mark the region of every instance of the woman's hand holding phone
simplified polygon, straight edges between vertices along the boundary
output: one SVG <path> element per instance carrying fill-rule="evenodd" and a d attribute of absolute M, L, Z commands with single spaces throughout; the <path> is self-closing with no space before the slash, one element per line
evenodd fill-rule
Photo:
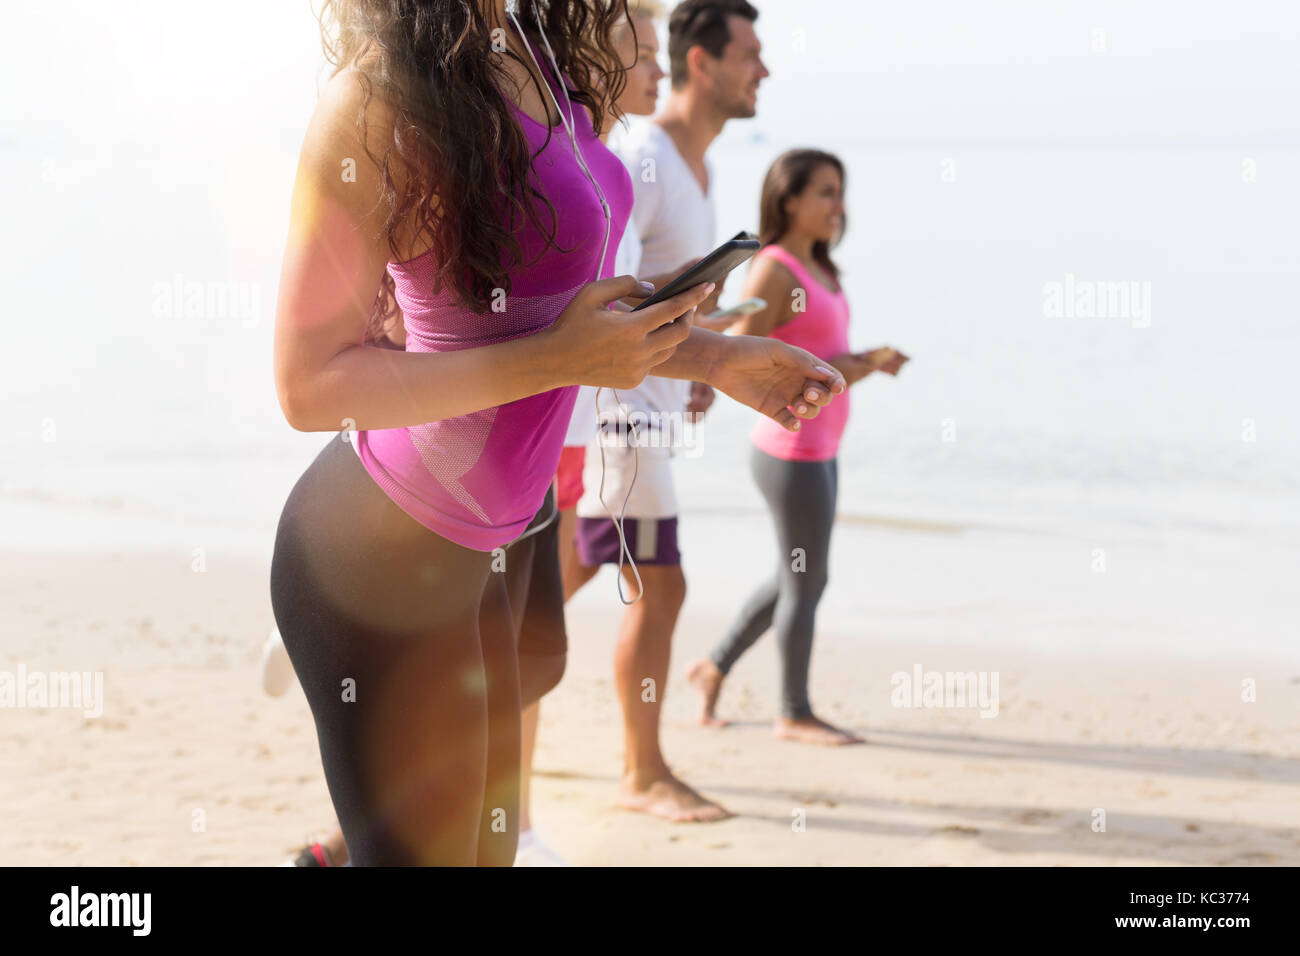
<path fill-rule="evenodd" d="M 638 276 L 643 287 L 620 299 L 631 308 L 638 306 L 656 290 L 668 284 L 679 274 L 697 264 L 702 259 L 698 257 L 689 261 L 680 269 L 675 272 L 649 276 Z M 703 314 L 703 310 L 696 309 L 698 314 Z M 650 286 L 647 291 L 646 285 Z"/>
<path fill-rule="evenodd" d="M 652 368 L 668 359 L 690 333 L 695 310 L 713 290 L 713 283 L 699 285 L 634 313 L 618 300 L 634 294 L 647 295 L 653 290 L 629 275 L 592 282 L 582 287 L 554 324 L 537 334 L 543 338 L 543 360 L 549 364 L 556 386 L 579 384 L 617 388 L 631 388 L 639 385 Z"/>
<path fill-rule="evenodd" d="M 724 283 L 729 272 L 752 257 L 761 246 L 757 240 L 742 234 L 725 242 L 665 285 L 658 287 L 650 297 L 637 306 L 637 310 L 642 310 L 659 301 L 677 294 L 687 288 L 704 282 L 713 283 L 717 289 Z"/>

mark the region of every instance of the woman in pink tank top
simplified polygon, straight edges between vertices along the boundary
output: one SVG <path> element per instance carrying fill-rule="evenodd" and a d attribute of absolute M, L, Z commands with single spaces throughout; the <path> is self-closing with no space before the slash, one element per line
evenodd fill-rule
<path fill-rule="evenodd" d="M 632 388 L 648 373 L 705 381 L 795 430 L 845 388 L 842 374 L 806 352 L 759 338 L 729 338 L 692 327 L 693 309 L 712 289 L 701 286 L 630 316 L 618 300 L 648 291 L 632 277 L 607 278 L 632 197 L 628 174 L 597 138 L 624 69 L 608 33 L 624 16 L 621 4 L 517 2 L 512 14 L 503 0 L 325 0 L 320 20 L 333 70 L 304 138 L 280 283 L 275 335 L 275 385 L 286 419 L 296 430 L 338 432 L 292 488 L 281 517 L 272 561 L 271 595 L 277 626 L 313 713 L 327 782 L 352 864 L 510 864 L 518 832 L 519 711 L 560 679 L 565 649 L 558 583 L 528 592 L 528 626 L 538 621 L 559 641 L 524 641 L 523 610 L 508 594 L 509 546 L 545 525 L 544 505 L 578 384 Z M 405 351 L 373 346 L 399 307 L 404 316 Z M 534 608 L 533 597 L 545 589 L 555 598 Z"/>
<path fill-rule="evenodd" d="M 809 700 L 808 681 L 816 608 L 827 582 L 830 536 L 834 519 L 838 480 L 837 453 L 850 410 L 847 393 L 795 433 L 760 418 L 752 432 L 751 471 L 772 515 L 779 544 L 777 572 L 748 599 L 735 623 L 709 655 L 690 669 L 691 680 L 702 694 L 702 715 L 705 722 L 717 722 L 714 710 L 726 673 L 766 630 L 774 630 L 782 665 L 781 713 L 775 728 L 778 736 L 822 744 L 852 743 L 860 739 L 815 717 Z M 835 365 L 851 386 L 877 370 L 895 376 L 908 357 L 888 347 L 855 354 L 849 347 L 849 308 L 829 249 L 844 231 L 843 164 L 831 154 L 807 149 L 788 152 L 777 158 L 765 177 L 761 203 L 760 238 L 763 244 L 748 274 L 743 296 L 763 298 L 767 308 L 742 320 L 736 331 L 771 337 L 806 350 Z"/>

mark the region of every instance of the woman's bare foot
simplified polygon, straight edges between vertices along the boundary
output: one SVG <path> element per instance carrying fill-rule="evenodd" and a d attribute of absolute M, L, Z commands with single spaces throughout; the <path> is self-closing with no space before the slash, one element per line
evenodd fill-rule
<path fill-rule="evenodd" d="M 800 719 L 778 718 L 774 726 L 774 733 L 778 738 L 800 742 L 829 746 L 840 746 L 865 742 L 865 739 L 845 730 L 836 727 L 811 715 Z"/>
<path fill-rule="evenodd" d="M 639 785 L 635 774 L 626 774 L 619 785 L 617 803 L 621 808 L 643 812 L 674 822 L 712 822 L 722 820 L 733 815 L 726 809 L 700 795 L 666 770 L 663 776 Z"/>
<path fill-rule="evenodd" d="M 696 662 L 690 667 L 687 674 L 689 682 L 701 695 L 701 705 L 699 717 L 700 723 L 706 726 L 724 727 L 728 725 L 728 721 L 718 718 L 715 714 L 717 701 L 725 676 L 711 660 L 706 658 Z"/>

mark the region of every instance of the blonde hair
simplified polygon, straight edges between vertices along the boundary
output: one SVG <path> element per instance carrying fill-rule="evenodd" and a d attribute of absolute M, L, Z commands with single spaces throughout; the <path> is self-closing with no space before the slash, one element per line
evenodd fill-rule
<path fill-rule="evenodd" d="M 649 17 L 657 20 L 663 18 L 667 13 L 665 5 L 658 0 L 626 0 L 629 18 Z"/>
<path fill-rule="evenodd" d="M 658 0 L 627 0 L 627 17 L 614 22 L 611 28 L 611 37 L 621 37 L 624 32 L 632 29 L 632 21 L 641 18 L 649 18 L 655 21 L 661 20 L 666 14 L 666 7 Z"/>

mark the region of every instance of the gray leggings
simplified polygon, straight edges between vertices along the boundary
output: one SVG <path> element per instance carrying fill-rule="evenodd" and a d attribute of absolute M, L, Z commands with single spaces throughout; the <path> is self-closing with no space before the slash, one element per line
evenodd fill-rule
<path fill-rule="evenodd" d="M 795 720 L 812 714 L 807 690 L 816 608 L 827 583 L 830 536 L 835 514 L 837 487 L 837 461 L 787 461 L 773 457 L 755 448 L 751 457 L 751 471 L 773 517 L 779 545 L 777 573 L 751 596 L 731 628 L 709 655 L 724 674 L 770 628 L 775 630 L 782 671 L 782 714 Z"/>

